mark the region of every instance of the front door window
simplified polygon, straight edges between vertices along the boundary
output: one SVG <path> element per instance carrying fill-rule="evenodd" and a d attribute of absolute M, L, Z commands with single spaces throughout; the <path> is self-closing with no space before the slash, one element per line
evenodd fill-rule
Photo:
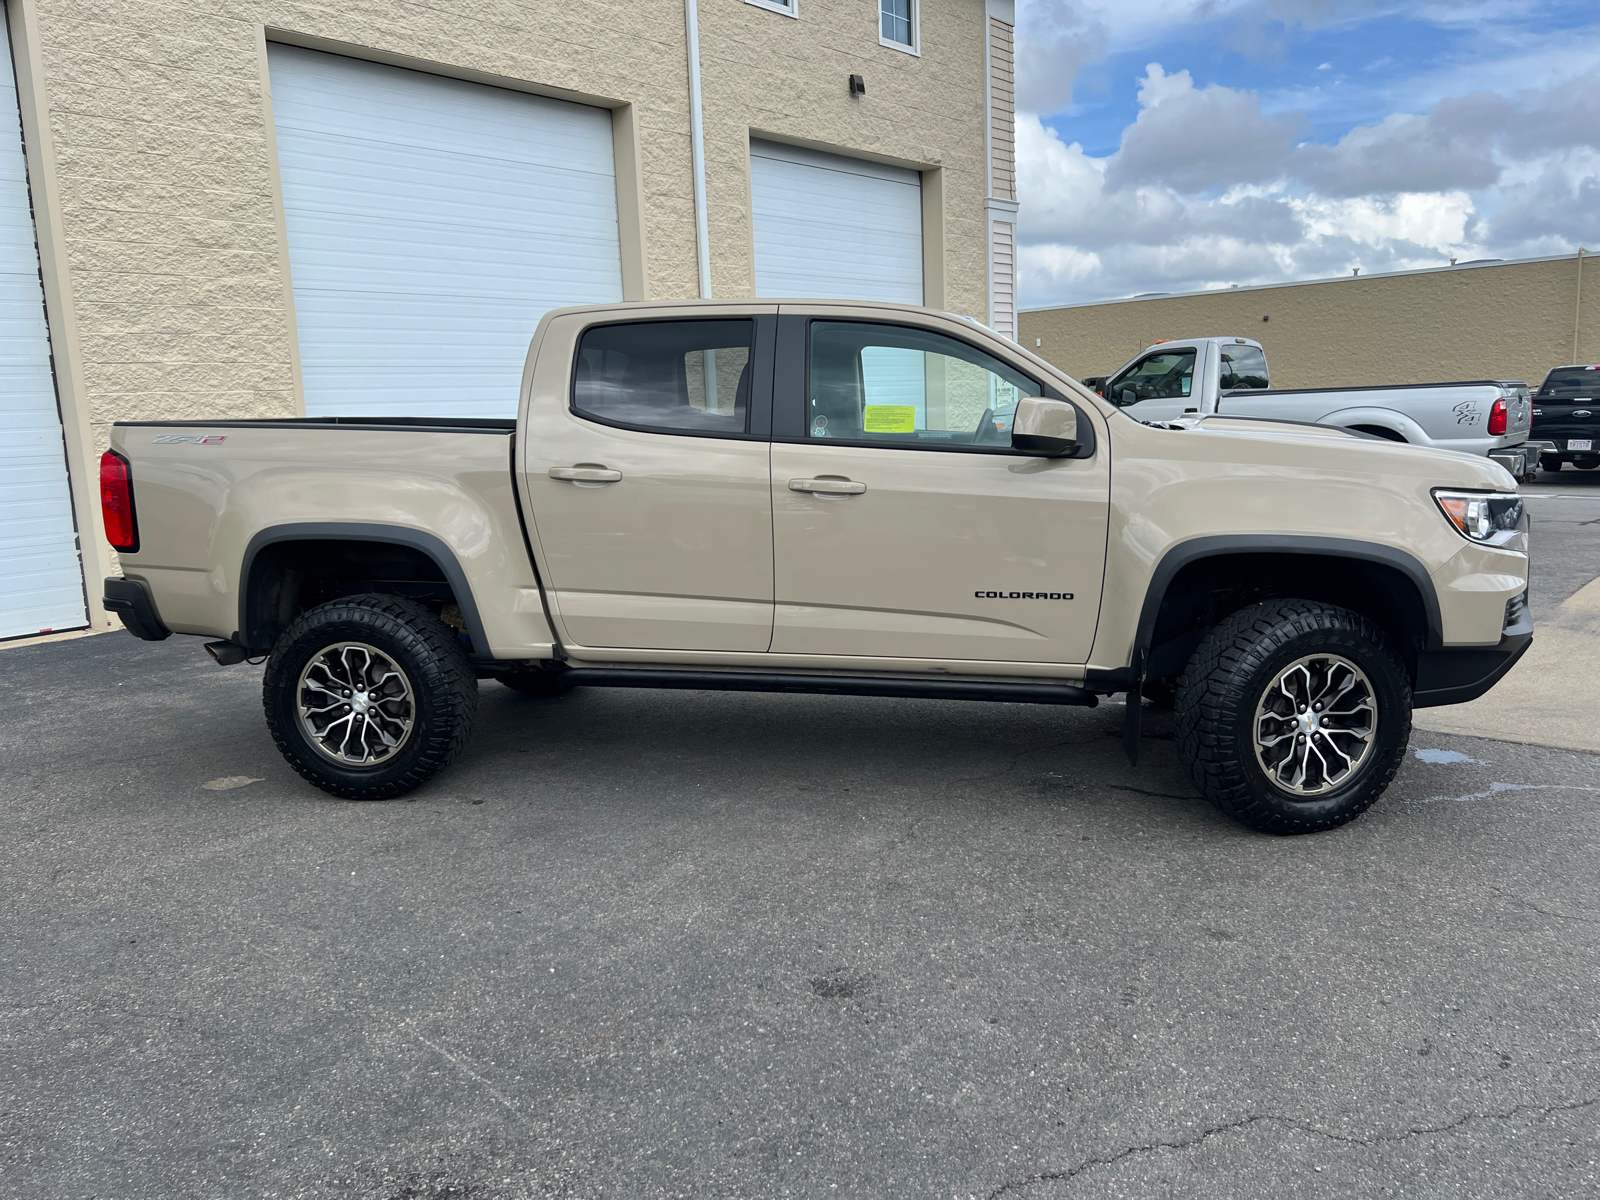
<path fill-rule="evenodd" d="M 955 339 L 931 331 L 871 322 L 815 321 L 811 327 L 806 435 L 810 438 L 848 441 L 869 445 L 897 445 L 927 449 L 980 449 L 1009 451 L 1011 422 L 1020 397 L 1041 395 L 1039 384 L 992 356 Z"/>
<path fill-rule="evenodd" d="M 1192 347 L 1149 355 L 1116 377 L 1106 389 L 1106 397 L 1119 407 L 1125 408 L 1146 400 L 1186 398 L 1191 394 L 1196 356 Z"/>

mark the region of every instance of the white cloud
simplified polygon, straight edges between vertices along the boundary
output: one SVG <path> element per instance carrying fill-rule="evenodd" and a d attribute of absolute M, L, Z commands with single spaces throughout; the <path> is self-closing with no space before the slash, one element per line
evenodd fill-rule
<path fill-rule="evenodd" d="M 1420 114 L 1398 113 L 1353 129 L 1333 145 L 1298 143 L 1299 114 L 1267 116 L 1253 92 L 1213 85 L 1196 87 L 1188 71 L 1169 72 L 1152 62 L 1141 81 L 1137 119 L 1124 130 L 1118 152 L 1097 159 L 1025 112 L 1018 121 L 1022 299 L 1027 305 L 1332 275 L 1443 265 L 1449 258 L 1505 257 L 1570 251 L 1578 242 L 1600 242 L 1600 104 L 1600 71 L 1506 93 L 1478 91 L 1443 99 Z M 1336 5 L 1302 4 L 1307 20 L 1335 15 Z"/>
<path fill-rule="evenodd" d="M 1162 183 L 1184 193 L 1275 178 L 1297 132 L 1297 122 L 1263 116 L 1256 95 L 1212 84 L 1197 90 L 1187 69 L 1168 76 L 1159 63 L 1149 63 L 1138 93 L 1140 111 L 1134 124 L 1124 130 L 1120 149 L 1108 166 L 1107 183 L 1114 190 L 1141 183 Z"/>
<path fill-rule="evenodd" d="M 1109 34 L 1104 20 L 1087 5 L 1070 0 L 1020 0 L 1017 13 L 1017 104 L 1025 111 L 1052 114 L 1066 110 L 1072 103 L 1074 85 L 1082 65 L 1104 55 Z"/>

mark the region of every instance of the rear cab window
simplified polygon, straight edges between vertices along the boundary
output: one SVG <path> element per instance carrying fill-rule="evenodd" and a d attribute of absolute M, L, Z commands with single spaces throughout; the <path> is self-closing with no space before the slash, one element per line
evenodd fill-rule
<path fill-rule="evenodd" d="M 1221 368 L 1220 387 L 1223 391 L 1242 389 L 1267 389 L 1271 386 L 1265 354 L 1259 347 L 1246 344 L 1225 345 L 1221 346 Z"/>
<path fill-rule="evenodd" d="M 1559 401 L 1563 399 L 1591 399 L 1600 398 L 1600 364 L 1595 365 L 1563 367 L 1550 371 L 1537 393 L 1538 399 Z"/>

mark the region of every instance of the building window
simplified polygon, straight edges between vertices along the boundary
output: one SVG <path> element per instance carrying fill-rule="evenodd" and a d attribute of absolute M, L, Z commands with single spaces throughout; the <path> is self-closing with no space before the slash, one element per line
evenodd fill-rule
<path fill-rule="evenodd" d="M 798 0 L 746 0 L 746 2 L 755 6 L 784 14 L 793 17 L 797 17 L 797 8 Z"/>
<path fill-rule="evenodd" d="M 916 0 L 880 0 L 880 44 L 918 54 Z"/>

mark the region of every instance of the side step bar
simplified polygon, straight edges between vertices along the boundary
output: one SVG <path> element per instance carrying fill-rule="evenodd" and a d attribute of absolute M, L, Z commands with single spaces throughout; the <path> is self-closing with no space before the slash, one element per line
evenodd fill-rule
<path fill-rule="evenodd" d="M 937 679 L 924 680 L 790 674 L 684 671 L 652 669 L 570 668 L 560 674 L 567 685 L 658 689 L 739 691 L 974 700 L 1096 707 L 1098 695 L 1079 686 Z"/>

